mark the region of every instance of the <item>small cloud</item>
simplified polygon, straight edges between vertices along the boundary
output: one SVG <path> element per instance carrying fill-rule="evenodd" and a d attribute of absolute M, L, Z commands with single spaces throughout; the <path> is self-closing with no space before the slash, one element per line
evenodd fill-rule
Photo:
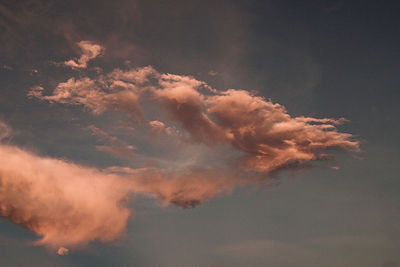
<path fill-rule="evenodd" d="M 87 68 L 87 63 L 91 60 L 103 54 L 104 54 L 105 49 L 102 45 L 96 44 L 90 41 L 81 41 L 76 44 L 80 47 L 81 51 L 82 49 L 82 54 L 80 58 L 76 60 L 71 59 L 71 60 L 66 61 L 63 63 L 64 65 L 72 68 L 73 69 L 80 69 Z"/>
<path fill-rule="evenodd" d="M 68 249 L 64 247 L 60 247 L 57 252 L 58 255 L 63 256 L 67 255 L 69 254 L 69 250 Z"/>
<path fill-rule="evenodd" d="M 11 128 L 5 123 L 2 121 L 0 121 L 0 141 L 1 141 L 6 138 L 10 136 L 12 132 Z"/>
<path fill-rule="evenodd" d="M 160 121 L 156 120 L 149 122 L 149 125 L 152 131 L 153 132 L 157 134 L 166 133 L 164 134 L 170 135 L 174 132 L 173 131 L 170 127 L 166 127 L 164 123 Z"/>
<path fill-rule="evenodd" d="M 132 158 L 135 154 L 134 155 L 134 150 L 136 150 L 136 147 L 127 143 L 124 141 L 114 136 L 109 135 L 108 133 L 98 128 L 93 125 L 87 127 L 91 130 L 92 134 L 105 143 L 104 145 L 97 145 L 96 148 L 98 151 L 102 151 L 121 158 Z"/>
<path fill-rule="evenodd" d="M 30 76 L 33 76 L 39 73 L 40 72 L 36 69 L 34 69 L 30 71 Z"/>
<path fill-rule="evenodd" d="M 41 86 L 35 86 L 31 88 L 27 94 L 28 97 L 31 98 L 41 98 L 43 95 L 44 88 Z"/>

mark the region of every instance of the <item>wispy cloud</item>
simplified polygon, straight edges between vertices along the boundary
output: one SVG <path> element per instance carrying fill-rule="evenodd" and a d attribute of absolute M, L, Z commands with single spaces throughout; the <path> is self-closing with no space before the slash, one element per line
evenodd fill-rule
<path fill-rule="evenodd" d="M 109 135 L 109 134 L 93 125 L 90 125 L 89 128 L 94 136 L 95 136 L 101 141 L 105 143 L 102 145 L 97 145 L 96 148 L 97 150 L 106 152 L 118 157 L 125 158 L 131 158 L 135 155 L 134 151 L 136 148 L 132 145 L 116 137 Z"/>
<path fill-rule="evenodd" d="M 246 153 L 244 157 L 238 159 L 243 168 L 267 173 L 292 166 L 297 166 L 314 160 L 327 159 L 334 156 L 328 151 L 332 150 L 351 151 L 359 151 L 359 142 L 355 140 L 351 134 L 342 133 L 337 130 L 336 125 L 344 123 L 347 119 L 315 118 L 302 116 L 298 117 L 291 117 L 283 106 L 244 90 L 231 89 L 224 91 L 213 89 L 205 83 L 189 76 L 159 73 L 153 68 L 148 66 L 141 68 L 129 69 L 124 71 L 119 69 L 113 70 L 110 74 L 93 79 L 85 77 L 79 79 L 71 78 L 66 82 L 59 84 L 54 90 L 52 95 L 44 96 L 40 87 L 33 88 L 27 95 L 51 102 L 73 105 L 82 105 L 91 111 L 94 115 L 99 115 L 108 110 L 125 114 L 129 118 L 136 117 L 140 123 L 143 116 L 139 102 L 156 104 L 165 109 L 171 122 L 178 123 L 183 130 L 189 135 L 192 141 L 210 146 L 221 144 Z M 162 121 L 152 120 L 148 122 L 152 129 L 160 131 L 167 131 Z"/>
<path fill-rule="evenodd" d="M 59 104 L 81 106 L 98 117 L 108 111 L 125 115 L 129 124 L 135 121 L 137 127 L 160 133 L 172 134 L 174 128 L 165 125 L 175 125 L 181 134 L 174 136 L 179 139 L 185 134 L 186 145 L 195 143 L 211 150 L 221 147 L 237 153 L 236 164 L 228 164 L 228 158 L 208 168 L 191 166 L 178 167 L 174 165 L 164 169 L 156 166 L 136 169 L 128 167 L 115 166 L 104 170 L 95 169 L 64 161 L 39 156 L 14 146 L 0 145 L 0 168 L 1 214 L 14 222 L 23 225 L 42 237 L 37 243 L 57 247 L 68 247 L 82 245 L 94 240 L 105 242 L 115 239 L 124 231 L 130 212 L 124 204 L 130 194 L 145 194 L 159 199 L 166 205 L 171 203 L 184 207 L 193 207 L 217 195 L 232 192 L 235 187 L 258 183 L 279 170 L 307 165 L 312 161 L 332 158 L 331 150 L 350 151 L 359 151 L 359 143 L 351 134 L 339 132 L 336 126 L 347 121 L 343 119 L 303 117 L 292 117 L 283 106 L 247 91 L 234 89 L 224 90 L 213 89 L 206 83 L 190 76 L 162 73 L 149 66 L 139 68 L 115 69 L 108 73 L 87 77 L 81 75 L 77 78 L 73 77 L 57 85 L 51 94 L 45 96 L 43 87 L 35 86 L 28 93 L 29 97 Z M 95 147 L 119 157 L 132 157 L 135 146 L 108 133 L 92 124 L 89 128 L 103 145 Z M 83 53 L 82 57 L 71 65 L 86 67 L 87 62 L 102 52 L 101 46 L 81 42 Z M 146 105 L 160 109 L 161 115 L 154 111 L 150 117 L 146 116 Z M 1 136 L 8 135 L 8 127 L 4 124 Z M 148 138 L 147 142 L 153 143 L 153 139 Z"/>
<path fill-rule="evenodd" d="M 91 60 L 103 54 L 105 50 L 106 49 L 102 46 L 93 42 L 89 41 L 84 41 L 84 40 L 77 43 L 78 47 L 81 49 L 82 53 L 79 59 L 73 60 L 73 59 L 63 62 L 64 65 L 70 67 L 74 69 L 80 69 L 87 68 L 87 63 Z"/>
<path fill-rule="evenodd" d="M 16 146 L 8 145 L 0 145 L 0 215 L 34 232 L 41 237 L 35 244 L 48 246 L 55 249 L 60 248 L 58 253 L 64 254 L 68 252 L 67 248 L 85 245 L 91 241 L 109 242 L 120 236 L 124 231 L 131 213 L 125 205 L 130 194 L 144 194 L 158 198 L 166 205 L 171 203 L 184 207 L 192 207 L 220 193 L 232 191 L 236 183 L 234 179 L 216 171 L 202 170 L 192 170 L 181 174 L 167 173 L 157 168 L 145 169 L 135 169 L 115 167 L 101 170 L 76 164 L 62 160 L 45 157 L 26 151 Z"/>
<path fill-rule="evenodd" d="M 5 122 L 4 122 L 0 120 L 0 141 L 1 141 L 6 138 L 10 136 L 12 132 L 11 126 L 10 128 Z"/>
<path fill-rule="evenodd" d="M 162 122 L 158 120 L 153 120 L 148 123 L 150 127 L 152 132 L 158 135 L 163 134 L 170 135 L 178 133 L 173 128 L 169 127 L 166 126 L 165 123 Z"/>
<path fill-rule="evenodd" d="M 56 248 L 62 246 L 73 246 L 85 244 L 90 241 L 97 240 L 103 242 L 111 241 L 120 235 L 124 230 L 130 214 L 129 210 L 122 205 L 127 191 L 120 187 L 120 183 L 116 177 L 111 175 L 106 175 L 95 169 L 77 165 L 60 160 L 43 157 L 27 152 L 15 146 L 0 145 L 0 157 L 1 161 L 0 168 L 0 215 L 12 221 L 23 226 L 42 237 L 35 244 L 46 245 Z"/>

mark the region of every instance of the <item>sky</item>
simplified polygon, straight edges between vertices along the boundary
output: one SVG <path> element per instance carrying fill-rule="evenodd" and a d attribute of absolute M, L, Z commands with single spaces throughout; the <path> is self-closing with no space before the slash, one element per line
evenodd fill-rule
<path fill-rule="evenodd" d="M 398 117 L 400 36 L 399 4 L 395 1 L 353 1 L 327 0 L 275 1 L 120 0 L 114 1 L 0 0 L 0 266 L 187 266 L 360 267 L 400 267 L 400 235 L 399 129 Z"/>

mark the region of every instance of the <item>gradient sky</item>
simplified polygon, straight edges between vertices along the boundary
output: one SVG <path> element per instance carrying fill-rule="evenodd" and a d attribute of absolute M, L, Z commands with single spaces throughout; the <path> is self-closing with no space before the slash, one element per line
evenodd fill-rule
<path fill-rule="evenodd" d="M 183 209 L 174 205 L 163 206 L 159 200 L 143 195 L 132 195 L 127 205 L 133 211 L 123 235 L 110 242 L 91 242 L 87 245 L 70 250 L 69 255 L 60 256 L 49 247 L 32 245 L 39 236 L 4 218 L 0 218 L 0 266 L 244 266 L 303 267 L 400 267 L 400 199 L 399 164 L 400 130 L 398 122 L 400 37 L 399 4 L 395 1 L 346 1 L 332 0 L 272 1 L 122 0 L 116 1 L 0 0 L 0 119 L 12 129 L 12 134 L 2 142 L 44 157 L 49 157 L 101 169 L 113 166 L 126 166 L 137 168 L 154 164 L 173 169 L 188 165 L 209 166 L 237 156 L 239 152 L 228 148 L 162 136 L 152 143 L 145 142 L 148 132 L 135 124 L 125 124 L 137 130 L 131 135 L 120 133 L 116 127 L 125 116 L 116 112 L 95 115 L 80 106 L 55 103 L 26 96 L 36 86 L 42 86 L 46 95 L 51 95 L 56 86 L 71 78 L 95 77 L 100 73 L 109 73 L 118 68 L 127 69 L 152 65 L 158 72 L 189 76 L 220 90 L 244 89 L 284 106 L 292 117 L 345 118 L 350 121 L 337 127 L 339 132 L 350 133 L 360 142 L 361 152 L 337 153 L 335 159 L 312 162 L 313 169 L 308 165 L 276 172 L 260 184 L 235 188 L 234 192 L 219 194 L 193 209 Z M 64 62 L 78 59 L 81 53 L 78 43 L 84 39 L 105 48 L 104 54 L 87 62 L 87 68 L 75 69 L 65 66 Z M 137 149 L 132 157 L 114 157 L 100 148 L 107 142 L 96 134 L 93 126 L 115 137 L 119 146 L 134 145 Z M 149 121 L 162 118 L 158 102 L 141 106 Z"/>

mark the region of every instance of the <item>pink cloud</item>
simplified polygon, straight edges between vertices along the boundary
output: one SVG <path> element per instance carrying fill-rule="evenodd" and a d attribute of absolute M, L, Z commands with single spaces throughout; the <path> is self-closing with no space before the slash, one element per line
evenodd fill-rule
<path fill-rule="evenodd" d="M 167 135 L 171 135 L 175 132 L 174 131 L 171 127 L 167 127 L 163 122 L 156 120 L 152 121 L 151 121 L 148 123 L 150 127 L 152 132 L 157 134 L 158 135 L 163 133 Z"/>
<path fill-rule="evenodd" d="M 94 78 L 82 77 L 78 79 L 72 78 L 58 84 L 51 95 L 43 95 L 44 90 L 41 86 L 32 87 L 27 96 L 54 103 L 82 106 L 97 116 L 109 111 L 125 114 L 128 118 L 137 117 L 139 130 L 142 122 L 154 132 L 170 134 L 173 130 L 153 114 L 149 120 L 142 111 L 141 105 L 160 108 L 163 120 L 179 128 L 179 133 L 184 132 L 190 141 L 212 150 L 218 145 L 239 153 L 234 166 L 221 162 L 219 170 L 214 169 L 172 168 L 167 171 L 157 167 L 137 169 L 115 166 L 102 171 L 59 160 L 41 157 L 12 146 L 0 145 L 0 159 L 8 157 L 7 164 L 0 164 L 0 189 L 5 192 L 0 200 L 2 215 L 17 223 L 21 224 L 42 237 L 37 243 L 52 246 L 77 246 L 94 240 L 105 242 L 115 239 L 124 231 L 130 212 L 124 205 L 129 194 L 145 194 L 159 199 L 166 205 L 171 203 L 184 207 L 193 207 L 217 195 L 232 192 L 236 186 L 256 184 L 282 169 L 305 166 L 316 160 L 333 158 L 329 151 L 359 152 L 359 143 L 351 134 L 339 132 L 336 126 L 348 121 L 342 119 L 304 117 L 292 117 L 283 106 L 244 90 L 229 89 L 224 91 L 213 89 L 205 83 L 190 76 L 160 73 L 151 66 L 126 70 L 115 69 L 109 73 Z M 132 155 L 134 146 L 92 125 L 90 130 L 103 144 L 95 147 L 119 157 Z M 26 163 L 27 168 L 19 168 Z"/>
<path fill-rule="evenodd" d="M 115 176 L 104 174 L 96 169 L 84 167 L 60 160 L 37 156 L 14 146 L 0 145 L 0 193 L 0 214 L 12 221 L 23 226 L 42 237 L 35 244 L 46 245 L 56 248 L 60 246 L 73 246 L 85 244 L 90 241 L 97 240 L 101 242 L 111 241 L 120 235 L 125 229 L 130 212 L 123 204 L 126 191 Z"/>
<path fill-rule="evenodd" d="M 67 61 L 63 62 L 64 65 L 70 67 L 74 69 L 80 69 L 87 68 L 87 63 L 91 60 L 103 54 L 105 50 L 103 46 L 94 43 L 90 41 L 86 41 L 84 40 L 77 43 L 78 47 L 81 49 L 82 53 L 79 59 L 75 60 L 72 59 Z"/>
<path fill-rule="evenodd" d="M 0 145 L 0 215 L 19 225 L 23 226 L 41 237 L 35 244 L 44 245 L 54 249 L 60 248 L 58 253 L 63 255 L 67 252 L 66 248 L 75 248 L 86 244 L 91 241 L 108 242 L 118 238 L 125 230 L 131 212 L 125 205 L 130 194 L 144 194 L 158 198 L 166 205 L 171 203 L 184 207 L 193 207 L 218 194 L 231 192 L 237 183 L 232 177 L 210 170 L 195 170 L 181 175 L 167 174 L 157 169 L 150 169 L 110 168 L 104 171 L 79 165 L 61 160 L 44 157 L 25 151 L 15 146 Z"/>
<path fill-rule="evenodd" d="M 155 100 L 167 108 L 171 120 L 176 121 L 182 124 L 183 128 L 189 132 L 194 141 L 204 143 L 210 145 L 220 142 L 226 139 L 225 132 L 213 121 L 212 121 L 204 111 L 204 105 L 206 97 L 197 90 L 200 87 L 206 87 L 206 84 L 188 76 L 184 76 L 168 74 L 162 74 L 159 80 L 160 88 L 153 91 L 154 97 Z"/>
<path fill-rule="evenodd" d="M 135 116 L 141 121 L 142 115 L 138 100 L 146 91 L 149 96 L 145 100 L 158 104 L 166 110 L 168 119 L 179 124 L 189 135 L 192 141 L 211 146 L 217 144 L 230 145 L 246 154 L 239 161 L 245 169 L 251 169 L 263 172 L 269 172 L 319 159 L 325 159 L 332 156 L 327 152 L 333 149 L 345 151 L 359 151 L 359 142 L 354 140 L 352 134 L 340 133 L 335 126 L 347 122 L 344 118 L 339 119 L 303 117 L 291 117 L 282 105 L 268 101 L 245 90 L 230 89 L 225 91 L 211 89 L 206 83 L 189 76 L 159 73 L 150 66 L 123 71 L 117 69 L 108 74 L 106 79 L 102 76 L 95 80 L 84 78 L 77 80 L 72 78 L 56 87 L 52 95 L 43 97 L 41 88 L 35 86 L 28 95 L 53 102 L 83 105 L 91 110 L 95 115 L 100 114 L 107 110 L 111 110 L 124 113 L 130 117 Z M 148 123 L 153 130 L 165 131 L 165 126 L 159 120 L 154 120 Z M 159 84 L 142 84 L 148 83 L 151 77 Z"/>
<path fill-rule="evenodd" d="M 113 167 L 102 170 L 48 157 L 44 157 L 24 150 L 16 146 L 0 144 L 0 215 L 17 224 L 25 227 L 41 237 L 34 244 L 47 246 L 53 249 L 58 249 L 58 254 L 66 255 L 70 249 L 83 246 L 92 241 L 109 242 L 119 237 L 125 231 L 128 220 L 131 216 L 131 212 L 126 206 L 127 200 L 131 194 L 142 194 L 160 199 L 165 206 L 171 203 L 184 207 L 193 207 L 218 194 L 231 192 L 236 185 L 240 184 L 237 179 L 226 174 L 212 170 L 190 170 L 180 174 L 173 172 L 168 173 L 157 168 L 132 169 L 127 167 Z M 92 128 L 96 135 L 103 139 L 114 141 L 116 140 L 97 128 Z M 9 132 L 8 127 L 0 127 L 0 136 L 4 136 Z"/>
<path fill-rule="evenodd" d="M 94 136 L 95 136 L 101 141 L 105 143 L 102 145 L 98 145 L 97 144 L 96 149 L 100 151 L 106 152 L 117 157 L 126 158 L 131 158 L 135 155 L 134 151 L 136 147 L 116 137 L 110 135 L 104 131 L 98 128 L 93 125 L 90 125 L 89 128 Z"/>
<path fill-rule="evenodd" d="M 37 86 L 33 87 L 28 93 L 28 97 L 35 97 L 42 100 L 46 100 L 52 103 L 58 103 L 72 105 L 82 105 L 94 114 L 98 115 L 103 113 L 108 110 L 125 113 L 129 118 L 136 117 L 140 122 L 141 118 L 141 111 L 138 102 L 139 98 L 139 94 L 133 85 L 127 86 L 123 83 L 113 83 L 110 87 L 104 88 L 103 82 L 99 80 L 93 80 L 87 77 L 79 79 L 71 78 L 65 82 L 59 83 L 53 92 L 53 94 L 49 96 L 43 96 L 43 87 Z M 120 90 L 115 90 L 117 86 Z"/>
<path fill-rule="evenodd" d="M 116 81 L 122 81 L 137 84 L 143 84 L 149 81 L 150 76 L 156 76 L 160 75 L 158 73 L 153 67 L 149 66 L 146 66 L 141 68 L 131 69 L 126 71 L 119 69 L 115 69 L 110 73 L 107 76 Z"/>
<path fill-rule="evenodd" d="M 1 141 L 6 138 L 10 136 L 12 132 L 12 130 L 7 124 L 0 120 L 0 141 Z"/>
<path fill-rule="evenodd" d="M 69 250 L 67 248 L 61 247 L 60 247 L 57 252 L 58 255 L 63 256 L 67 255 L 69 254 Z"/>

